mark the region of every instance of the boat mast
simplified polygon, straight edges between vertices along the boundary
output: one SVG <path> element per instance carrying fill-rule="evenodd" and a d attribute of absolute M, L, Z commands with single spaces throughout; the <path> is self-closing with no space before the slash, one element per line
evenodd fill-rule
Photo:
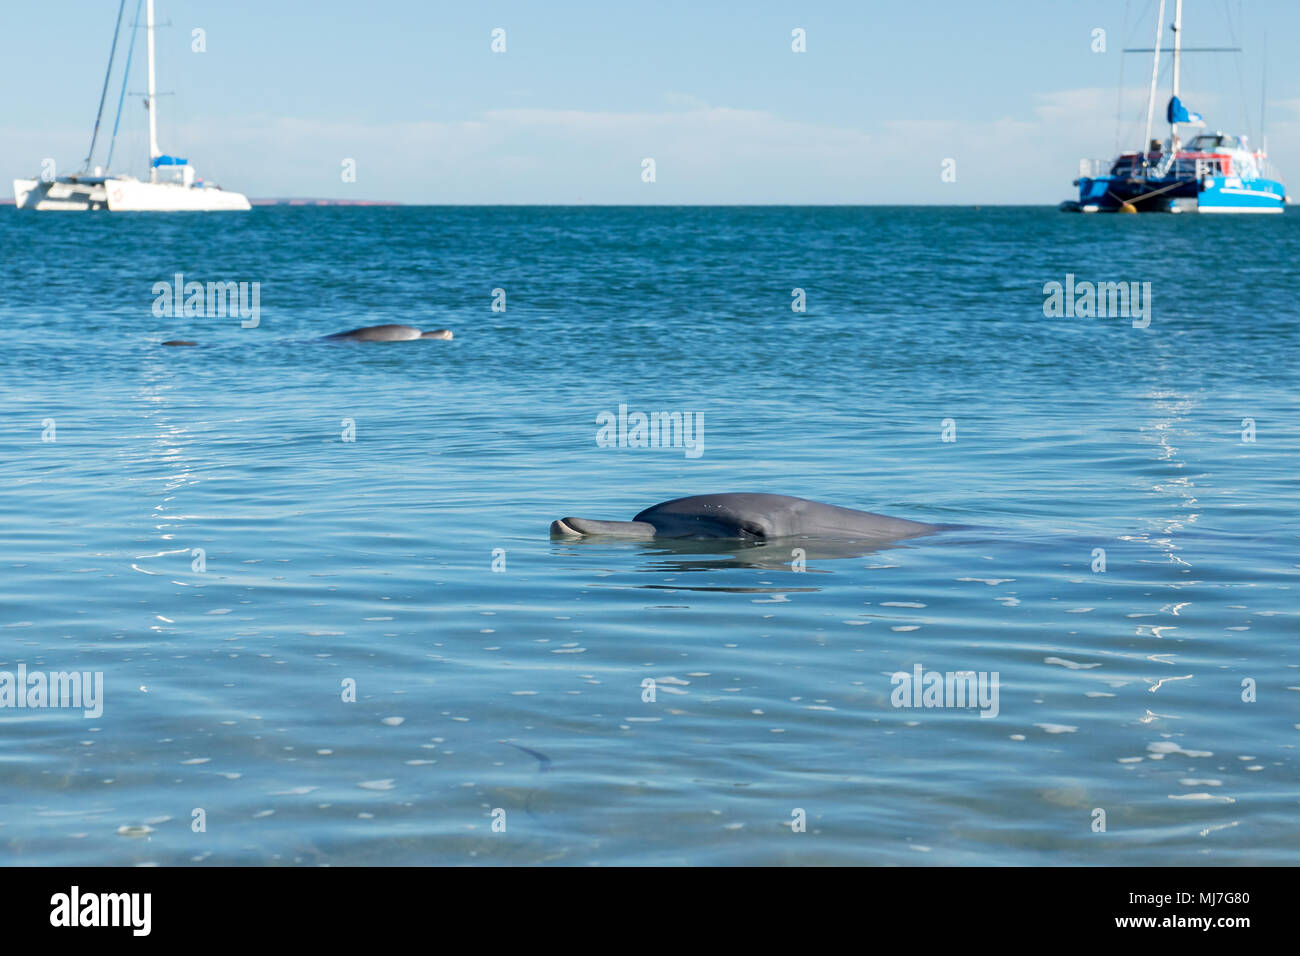
<path fill-rule="evenodd" d="M 1143 166 L 1146 166 L 1153 117 L 1157 83 L 1161 39 L 1163 31 L 1163 21 L 1165 9 L 1165 0 L 1160 0 L 1157 21 L 1157 29 L 1154 47 L 1152 75 L 1150 85 L 1147 118 L 1144 139 L 1142 145 Z M 152 0 L 148 1 L 152 4 Z"/>
<path fill-rule="evenodd" d="M 1173 69 L 1173 79 L 1172 96 L 1178 98 L 1180 87 L 1181 24 L 1183 0 L 1176 0 L 1175 17 L 1173 26 L 1174 36 Z M 1175 119 L 1171 124 L 1171 155 L 1177 152 L 1179 147 L 1178 130 L 1178 125 Z"/>
<path fill-rule="evenodd" d="M 114 33 L 110 56 L 93 131 L 89 151 L 83 166 L 83 172 L 89 171 L 97 138 L 110 79 L 126 0 L 121 0 Z"/>
<path fill-rule="evenodd" d="M 150 182 L 157 182 L 157 168 L 153 162 L 160 154 L 157 143 L 156 118 L 155 44 L 154 37 L 154 0 L 147 0 L 147 38 L 148 60 L 148 88 L 147 99 L 149 119 L 150 145 Z"/>
<path fill-rule="evenodd" d="M 1261 141 L 1260 154 L 1262 158 L 1267 157 L 1267 139 L 1265 122 L 1267 77 L 1267 47 L 1266 36 L 1263 45 L 1263 58 L 1261 82 L 1260 136 Z"/>

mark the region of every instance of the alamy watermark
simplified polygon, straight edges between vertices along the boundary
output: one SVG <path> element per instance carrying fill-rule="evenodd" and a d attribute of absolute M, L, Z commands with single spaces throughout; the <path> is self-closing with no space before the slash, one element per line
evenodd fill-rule
<path fill-rule="evenodd" d="M 703 412 L 677 411 L 629 412 L 627 404 L 619 404 L 617 413 L 606 410 L 596 415 L 596 423 L 601 426 L 596 433 L 596 445 L 602 448 L 681 448 L 687 458 L 699 458 L 704 452 L 703 431 Z"/>
<path fill-rule="evenodd" d="M 19 664 L 16 672 L 0 671 L 0 708 L 82 708 L 84 718 L 94 719 L 100 717 L 103 711 L 103 672 L 55 671 L 47 673 L 39 671 L 28 672 L 26 664 Z"/>
<path fill-rule="evenodd" d="M 152 293 L 156 296 L 152 309 L 154 317 L 188 318 L 192 317 L 209 318 L 240 317 L 242 328 L 256 328 L 260 321 L 260 282 L 213 282 L 185 281 L 183 273 L 177 272 L 172 282 L 160 281 L 153 284 Z"/>
<path fill-rule="evenodd" d="M 1043 315 L 1048 318 L 1071 317 L 1120 317 L 1132 319 L 1132 327 L 1145 329 L 1150 325 L 1152 299 L 1151 282 L 1106 282 L 1076 281 L 1074 273 L 1067 273 L 1065 284 L 1054 280 L 1043 285 L 1044 300 Z"/>
<path fill-rule="evenodd" d="M 51 910 L 49 920 L 51 926 L 68 928 L 83 927 L 129 927 L 135 937 L 148 936 L 151 931 L 151 914 L 152 894 L 148 892 L 97 893 L 81 891 L 80 886 L 73 884 L 68 893 L 56 893 L 50 897 Z"/>
<path fill-rule="evenodd" d="M 999 712 L 999 672 L 982 672 L 968 671 L 948 672 L 926 671 L 918 662 L 911 673 L 900 671 L 894 672 L 890 679 L 894 689 L 891 693 L 891 704 L 897 708 L 919 707 L 932 708 L 980 708 L 980 718 L 995 718 Z"/>

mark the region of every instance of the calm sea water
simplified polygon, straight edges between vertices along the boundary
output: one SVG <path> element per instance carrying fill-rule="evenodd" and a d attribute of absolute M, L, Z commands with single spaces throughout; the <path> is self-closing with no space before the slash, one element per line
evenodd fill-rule
<path fill-rule="evenodd" d="M 830 208 L 260 208 L 241 216 L 0 215 L 0 569 L 0 670 L 103 672 L 104 711 L 0 709 L 0 862 L 11 864 L 678 864 L 1276 864 L 1300 862 L 1300 675 L 1297 507 L 1300 218 L 1071 217 L 1040 209 Z M 870 554 L 806 559 L 727 548 L 550 541 L 547 523 L 564 514 L 621 520 L 662 499 L 730 489 L 778 492 L 963 528 Z M 260 282 L 260 320 L 155 317 L 153 285 L 180 272 L 189 280 Z M 1151 283 L 1150 327 L 1119 317 L 1044 317 L 1043 285 L 1067 278 Z M 893 706 L 891 674 L 916 668 L 999 674 L 999 711 Z M 597 415 L 619 409 L 702 414 L 704 451 L 597 447 Z M 384 321 L 454 329 L 456 340 L 377 345 L 315 344 L 320 334 Z"/>

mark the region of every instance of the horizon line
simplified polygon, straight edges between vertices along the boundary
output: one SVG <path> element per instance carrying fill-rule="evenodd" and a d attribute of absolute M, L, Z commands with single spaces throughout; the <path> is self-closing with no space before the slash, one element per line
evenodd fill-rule
<path fill-rule="evenodd" d="M 305 207 L 354 207 L 363 208 L 386 207 L 421 208 L 510 208 L 557 207 L 572 208 L 955 208 L 980 209 L 985 207 L 1008 208 L 1057 208 L 1058 203 L 1012 203 L 996 201 L 977 203 L 880 203 L 858 202 L 790 202 L 786 201 L 756 202 L 641 203 L 611 202 L 408 202 L 385 200 L 362 200 L 301 197 L 249 197 L 250 205 L 264 207 L 282 206 Z M 0 198 L 0 206 L 15 206 L 14 198 Z"/>

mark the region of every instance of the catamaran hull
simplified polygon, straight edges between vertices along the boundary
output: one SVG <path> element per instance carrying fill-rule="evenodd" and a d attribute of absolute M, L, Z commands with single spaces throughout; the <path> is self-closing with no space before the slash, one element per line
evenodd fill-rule
<path fill-rule="evenodd" d="M 15 206 L 19 209 L 47 211 L 51 210 L 78 211 L 105 209 L 108 204 L 106 191 L 102 183 L 91 184 L 63 180 L 15 179 L 14 184 Z"/>
<path fill-rule="evenodd" d="M 65 179 L 46 181 L 37 179 L 13 180 L 16 208 L 44 211 L 53 210 L 86 211 L 106 210 L 117 212 L 148 211 L 247 211 L 252 207 L 244 194 L 211 188 L 110 178 L 91 183 Z"/>
<path fill-rule="evenodd" d="M 1272 180 L 1260 179 L 1244 181 L 1237 177 L 1219 177 L 1206 177 L 1201 184 L 1201 190 L 1198 196 L 1197 211 L 1204 213 L 1283 213 L 1286 202 L 1285 189 L 1281 183 Z"/>
<path fill-rule="evenodd" d="M 1158 180 L 1128 179 L 1116 177 L 1081 178 L 1077 182 L 1080 192 L 1080 200 L 1061 203 L 1060 210 L 1074 212 L 1117 212 L 1127 203 L 1138 212 L 1265 213 L 1282 213 L 1287 202 L 1284 186 L 1279 182 L 1265 179 L 1243 180 L 1238 177 L 1211 176 L 1203 179 Z"/>
<path fill-rule="evenodd" d="M 244 194 L 213 188 L 185 186 L 180 184 L 131 181 L 114 181 L 107 184 L 107 206 L 110 211 L 118 212 L 141 211 L 247 211 L 252 207 Z"/>

